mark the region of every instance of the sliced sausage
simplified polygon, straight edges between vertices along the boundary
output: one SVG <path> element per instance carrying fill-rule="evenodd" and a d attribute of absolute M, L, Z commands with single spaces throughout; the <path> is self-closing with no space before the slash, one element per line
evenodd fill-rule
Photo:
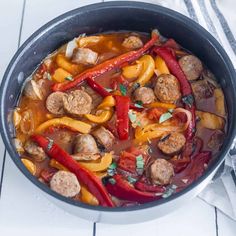
<path fill-rule="evenodd" d="M 42 79 L 38 81 L 32 80 L 32 79 L 26 83 L 24 90 L 24 95 L 33 100 L 42 100 L 44 96 L 43 81 L 44 83 L 43 79 Z"/>
<path fill-rule="evenodd" d="M 174 172 L 173 166 L 171 163 L 164 159 L 156 159 L 152 165 L 151 165 L 150 169 L 150 173 L 151 179 L 154 185 L 155 184 L 162 185 L 166 185 L 170 183 L 171 181 L 172 176 L 173 178 Z"/>
<path fill-rule="evenodd" d="M 186 140 L 185 136 L 181 133 L 175 132 L 173 132 L 166 135 L 166 134 L 162 137 L 161 138 L 158 142 L 158 147 L 164 154 L 171 155 L 179 153 L 182 149 L 185 144 Z"/>
<path fill-rule="evenodd" d="M 101 96 L 96 92 L 92 89 L 90 87 L 86 86 L 87 87 L 83 88 L 85 92 L 89 94 L 89 95 L 92 99 L 92 110 L 96 108 L 97 108 L 97 106 L 101 103 L 103 99 L 102 96 Z"/>
<path fill-rule="evenodd" d="M 137 89 L 136 89 L 134 93 L 134 100 L 136 101 L 140 101 L 144 104 L 148 104 L 154 102 L 155 98 L 154 92 L 151 88 L 145 87 L 141 87 Z"/>
<path fill-rule="evenodd" d="M 64 171 L 60 170 L 54 174 L 50 182 L 50 188 L 54 191 L 66 197 L 73 197 L 79 193 L 81 188 L 80 185 L 79 181 L 78 181 L 76 176 L 72 173 L 67 171 Z"/>
<path fill-rule="evenodd" d="M 91 112 L 92 104 L 92 98 L 85 92 L 81 90 L 75 90 L 73 91 L 72 91 L 65 96 L 64 95 L 63 100 L 64 110 L 68 113 L 72 115 L 76 115 L 79 116 L 85 114 L 87 114 Z"/>
<path fill-rule="evenodd" d="M 191 84 L 191 85 L 195 99 L 197 100 L 204 99 L 212 97 L 214 93 L 214 89 L 213 85 L 209 83 L 205 80 L 199 80 L 192 83 Z"/>
<path fill-rule="evenodd" d="M 195 56 L 191 55 L 188 55 L 181 57 L 179 61 L 179 64 L 186 76 L 189 81 L 190 79 L 190 81 L 198 79 L 202 72 L 203 68 L 202 62 Z"/>
<path fill-rule="evenodd" d="M 154 90 L 155 94 L 160 101 L 162 102 L 173 103 L 181 97 L 181 95 L 179 83 L 176 77 L 170 74 L 161 74 L 157 79 L 156 84 Z"/>
<path fill-rule="evenodd" d="M 29 140 L 25 143 L 24 147 L 25 151 L 29 154 L 30 154 L 31 157 L 35 159 L 35 161 L 40 162 L 44 160 L 45 160 L 46 156 L 46 154 L 42 148 L 40 147 L 34 142 L 30 140 Z"/>
<path fill-rule="evenodd" d="M 111 132 L 107 129 L 102 126 L 100 128 L 96 129 L 93 133 L 93 135 L 101 145 L 102 145 L 108 150 L 110 150 L 112 147 L 114 143 L 115 139 L 115 138 Z"/>
<path fill-rule="evenodd" d="M 98 54 L 90 49 L 88 48 L 78 48 L 77 50 L 76 48 L 74 55 L 73 53 L 72 62 L 74 63 L 88 65 L 92 65 L 96 64 L 98 58 Z"/>
<path fill-rule="evenodd" d="M 51 112 L 51 113 L 56 115 L 60 115 L 64 114 L 64 111 L 63 98 L 66 94 L 62 92 L 57 91 L 59 92 L 54 92 L 50 94 L 47 98 L 46 102 L 46 106 L 49 112 Z"/>
<path fill-rule="evenodd" d="M 122 46 L 128 49 L 137 49 L 142 47 L 143 46 L 143 42 L 142 41 L 139 37 L 135 36 L 130 36 L 126 38 L 125 38 L 122 44 Z"/>
<path fill-rule="evenodd" d="M 92 154 L 99 153 L 99 151 L 95 140 L 92 135 L 88 134 L 80 134 L 75 137 L 74 146 L 74 153 L 85 153 Z"/>

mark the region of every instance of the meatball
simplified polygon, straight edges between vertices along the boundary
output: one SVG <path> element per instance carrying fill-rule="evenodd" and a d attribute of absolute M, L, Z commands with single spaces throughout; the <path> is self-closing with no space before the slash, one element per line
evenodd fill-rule
<path fill-rule="evenodd" d="M 64 114 L 64 111 L 63 98 L 66 94 L 62 92 L 58 92 L 60 91 L 52 93 L 47 97 L 46 104 L 46 106 L 49 112 L 51 112 L 51 113 L 56 115 L 60 115 Z"/>
<path fill-rule="evenodd" d="M 44 91 L 43 87 L 44 81 L 43 79 L 36 81 L 31 79 L 31 80 L 26 83 L 24 90 L 24 95 L 33 100 L 42 100 L 44 96 Z"/>
<path fill-rule="evenodd" d="M 203 68 L 202 62 L 195 56 L 191 55 L 187 55 L 185 56 L 184 56 L 179 60 L 179 64 L 186 76 L 188 80 L 193 81 L 191 80 L 196 80 L 201 75 Z"/>
<path fill-rule="evenodd" d="M 191 83 L 191 85 L 195 99 L 197 100 L 209 98 L 213 96 L 214 92 L 214 86 L 206 81 L 207 80 L 198 80 L 198 81 Z"/>
<path fill-rule="evenodd" d="M 157 79 L 156 86 L 155 84 L 154 92 L 158 99 L 162 102 L 173 103 L 181 97 L 181 95 L 179 83 L 176 77 L 170 74 L 161 74 Z"/>
<path fill-rule="evenodd" d="M 74 143 L 75 143 L 74 149 L 74 153 L 85 153 L 92 154 L 99 153 L 99 151 L 95 140 L 92 135 L 88 134 L 80 134 L 76 136 L 75 139 Z"/>
<path fill-rule="evenodd" d="M 142 41 L 139 37 L 135 36 L 129 36 L 128 38 L 124 39 L 123 44 L 122 42 L 122 46 L 128 49 L 134 49 L 141 48 L 143 46 L 143 42 Z"/>
<path fill-rule="evenodd" d="M 42 148 L 40 147 L 34 142 L 30 140 L 29 140 L 25 143 L 24 147 L 25 151 L 29 154 L 30 154 L 33 159 L 35 159 L 35 161 L 40 162 L 44 160 L 45 160 L 46 156 L 46 154 Z"/>
<path fill-rule="evenodd" d="M 165 135 L 158 141 L 158 147 L 164 154 L 171 155 L 179 153 L 182 149 L 185 144 L 186 140 L 185 136 L 181 133 L 176 132 L 172 132 L 172 133 Z"/>
<path fill-rule="evenodd" d="M 73 90 L 75 91 L 71 91 L 70 93 L 63 97 L 63 102 L 64 110 L 68 113 L 72 115 L 81 116 L 79 115 L 87 114 L 91 112 L 92 104 L 92 98 L 85 92 L 81 90 Z"/>
<path fill-rule="evenodd" d="M 156 159 L 152 165 L 151 165 L 150 169 L 150 173 L 151 179 L 154 185 L 155 184 L 162 185 L 166 185 L 170 183 L 171 181 L 171 179 L 174 175 L 174 169 L 172 164 L 166 160 L 164 159 Z"/>
<path fill-rule="evenodd" d="M 154 102 L 155 98 L 155 97 L 154 93 L 152 89 L 147 87 L 141 87 L 137 89 L 136 89 L 134 93 L 134 100 L 136 101 L 140 101 L 144 104 L 148 104 Z"/>
<path fill-rule="evenodd" d="M 102 126 L 100 128 L 96 129 L 93 133 L 93 135 L 101 145 L 102 145 L 108 150 L 110 150 L 112 147 L 114 143 L 115 139 L 115 138 L 111 132 Z"/>
<path fill-rule="evenodd" d="M 90 49 L 88 48 L 77 48 L 75 52 L 72 59 L 72 62 L 79 64 L 89 65 L 93 65 L 96 64 L 98 58 L 98 54 Z"/>
<path fill-rule="evenodd" d="M 54 191 L 66 197 L 73 197 L 79 193 L 81 188 L 80 185 L 79 181 L 78 181 L 76 176 L 72 173 L 67 171 L 64 171 L 60 170 L 54 174 L 50 182 L 50 188 Z"/>

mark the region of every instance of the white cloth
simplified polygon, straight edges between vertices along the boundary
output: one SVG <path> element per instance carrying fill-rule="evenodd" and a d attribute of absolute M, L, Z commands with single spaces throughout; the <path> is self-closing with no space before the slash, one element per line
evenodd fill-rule
<path fill-rule="evenodd" d="M 149 2 L 167 7 L 179 12 L 191 18 L 200 24 L 216 38 L 227 52 L 236 69 L 236 42 L 235 38 L 236 32 L 236 27 L 235 0 L 146 0 Z M 210 183 L 199 195 L 199 197 L 208 203 L 214 206 L 233 219 L 236 220 L 236 182 L 232 176 L 233 171 L 232 162 L 233 158 L 236 166 L 236 155 L 231 158 L 229 154 L 226 159 L 226 162 L 224 170 L 220 177 Z"/>

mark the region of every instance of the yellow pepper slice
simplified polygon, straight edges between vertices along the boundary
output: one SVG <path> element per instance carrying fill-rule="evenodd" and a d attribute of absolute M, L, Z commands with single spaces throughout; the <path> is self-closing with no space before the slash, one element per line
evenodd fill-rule
<path fill-rule="evenodd" d="M 99 203 L 96 197 L 89 192 L 84 186 L 81 186 L 81 201 L 90 205 L 94 205 L 95 206 L 99 205 Z"/>
<path fill-rule="evenodd" d="M 153 102 L 155 103 L 145 104 L 145 107 L 150 108 L 154 108 L 159 107 L 169 109 L 175 109 L 176 107 L 176 105 L 174 104 L 167 103 L 157 102 Z"/>
<path fill-rule="evenodd" d="M 110 95 L 110 96 L 105 97 L 102 102 L 97 108 L 98 109 L 110 109 L 110 107 L 114 107 L 115 105 L 115 101 L 114 97 Z"/>
<path fill-rule="evenodd" d="M 81 121 L 73 119 L 69 117 L 62 117 L 60 118 L 55 118 L 47 121 L 43 123 L 37 127 L 36 132 L 39 133 L 43 131 L 49 127 L 52 126 L 65 126 L 82 133 L 86 134 L 90 132 L 92 126 L 91 125 Z"/>
<path fill-rule="evenodd" d="M 165 74 L 170 74 L 169 70 L 164 60 L 159 56 L 157 56 L 155 60 L 155 67 L 158 73 L 158 75 Z"/>
<path fill-rule="evenodd" d="M 110 110 L 101 110 L 101 113 L 99 115 L 87 114 L 84 115 L 88 120 L 94 123 L 100 124 L 104 123 L 109 120 L 112 116 L 112 111 Z"/>
<path fill-rule="evenodd" d="M 144 64 L 140 63 L 140 61 L 136 61 L 136 64 L 128 66 L 123 67 L 122 70 L 122 74 L 126 79 L 130 79 L 137 78 L 141 72 L 142 70 L 143 65 Z"/>
<path fill-rule="evenodd" d="M 36 168 L 35 164 L 31 161 L 27 159 L 24 158 L 20 160 L 22 161 L 22 162 L 31 174 L 34 175 L 36 174 Z"/>
<path fill-rule="evenodd" d="M 66 57 L 61 54 L 58 54 L 56 57 L 56 62 L 58 66 L 58 67 L 62 68 L 72 74 L 75 74 L 79 72 L 80 70 L 79 66 L 75 64 L 70 63 L 66 58 Z"/>
<path fill-rule="evenodd" d="M 49 163 L 50 166 L 59 170 L 69 171 L 68 170 L 68 169 L 54 159 L 51 159 Z"/>
<path fill-rule="evenodd" d="M 140 63 L 142 63 L 142 69 L 139 75 L 137 80 L 134 82 L 136 83 L 140 85 L 140 86 L 144 86 L 151 78 L 153 76 L 155 67 L 155 63 L 153 59 L 150 55 L 143 55 L 139 60 Z"/>
<path fill-rule="evenodd" d="M 103 171 L 107 169 L 112 162 L 112 155 L 111 153 L 107 153 L 102 157 L 100 162 L 93 162 L 87 163 L 83 162 L 79 162 L 80 164 L 89 170 L 95 172 Z"/>
<path fill-rule="evenodd" d="M 72 75 L 70 73 L 63 69 L 61 68 L 57 68 L 59 69 L 56 69 L 52 77 L 53 80 L 57 82 L 64 82 L 66 78 L 67 77 L 71 77 Z"/>

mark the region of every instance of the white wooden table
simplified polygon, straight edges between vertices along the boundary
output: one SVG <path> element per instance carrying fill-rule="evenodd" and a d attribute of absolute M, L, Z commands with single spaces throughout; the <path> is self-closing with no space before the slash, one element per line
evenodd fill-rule
<path fill-rule="evenodd" d="M 150 222 L 133 225 L 116 225 L 96 224 L 81 219 L 67 213 L 57 207 L 47 200 L 42 193 L 27 180 L 19 171 L 6 153 L 2 141 L 0 140 L 0 175 L 1 184 L 0 207 L 0 235 L 8 236 L 11 235 L 25 236 L 32 235 L 55 235 L 59 236 L 64 235 L 77 235 L 90 236 L 95 235 L 99 236 L 114 235 L 130 235 L 134 234 L 137 236 L 149 235 L 150 236 L 159 235 L 172 236 L 170 235 L 187 236 L 197 236 L 201 235 L 212 236 L 236 236 L 236 223 L 217 210 L 217 209 L 196 198 L 189 204 L 165 217 Z M 69 10 L 85 5 L 102 1 L 92 0 L 49 0 L 45 1 L 41 0 L 0 0 L 0 30 L 1 34 L 0 45 L 0 78 L 2 78 L 5 69 L 10 59 L 21 44 L 37 29 L 45 23 L 55 17 Z M 170 7 L 167 0 L 166 5 Z"/>

